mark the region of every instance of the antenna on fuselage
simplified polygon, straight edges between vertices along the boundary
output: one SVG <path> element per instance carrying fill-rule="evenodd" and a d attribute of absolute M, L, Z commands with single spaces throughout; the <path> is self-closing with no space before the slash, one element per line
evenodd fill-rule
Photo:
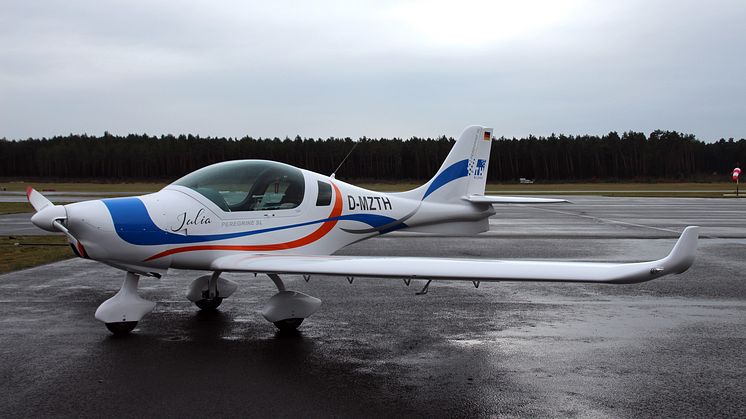
<path fill-rule="evenodd" d="M 356 141 L 353 146 L 334 171 L 330 176 L 331 178 L 335 178 L 336 173 L 344 163 L 354 150 L 358 144 Z"/>

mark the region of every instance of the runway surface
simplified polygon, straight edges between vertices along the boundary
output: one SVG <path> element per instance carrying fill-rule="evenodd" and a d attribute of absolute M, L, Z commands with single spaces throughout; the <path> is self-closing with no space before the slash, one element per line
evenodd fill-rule
<path fill-rule="evenodd" d="M 0 276 L 0 374 L 3 378 L 0 416 L 151 417 L 219 416 L 288 417 L 341 416 L 487 417 L 491 416 L 650 417 L 745 417 L 746 403 L 746 200 L 574 197 L 571 205 L 499 207 L 489 233 L 469 238 L 437 237 L 396 233 L 350 246 L 342 254 L 633 261 L 658 258 L 666 255 L 685 225 L 702 225 L 698 259 L 688 272 L 643 284 L 622 286 L 512 283 L 484 283 L 476 290 L 470 283 L 434 282 L 426 296 L 414 296 L 422 283 L 407 287 L 399 280 L 356 279 L 351 286 L 343 278 L 313 277 L 308 284 L 295 275 L 287 277 L 288 287 L 323 299 L 322 309 L 303 324 L 298 335 L 281 335 L 257 313 L 275 290 L 267 277 L 226 274 L 242 286 L 215 314 L 200 313 L 184 297 L 186 286 L 201 273 L 175 270 L 161 280 L 142 279 L 141 295 L 159 303 L 131 337 L 115 339 L 92 317 L 97 305 L 117 291 L 123 276 L 117 270 L 89 261 L 76 259 Z"/>

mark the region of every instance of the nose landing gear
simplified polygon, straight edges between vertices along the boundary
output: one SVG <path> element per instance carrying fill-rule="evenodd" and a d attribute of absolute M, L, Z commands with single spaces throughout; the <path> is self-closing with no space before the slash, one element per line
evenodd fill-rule
<path fill-rule="evenodd" d="M 122 335 L 127 334 L 135 328 L 139 320 L 154 309 L 156 303 L 144 299 L 137 294 L 137 290 L 139 281 L 139 275 L 131 272 L 127 272 L 120 290 L 112 297 L 102 303 L 96 311 L 95 316 L 96 319 L 105 323 L 106 327 L 115 335 Z"/>

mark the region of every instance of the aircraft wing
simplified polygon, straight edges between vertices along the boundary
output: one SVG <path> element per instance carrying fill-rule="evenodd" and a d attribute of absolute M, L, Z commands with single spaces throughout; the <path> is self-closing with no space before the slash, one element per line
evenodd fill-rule
<path fill-rule="evenodd" d="M 449 259 L 426 257 L 382 257 L 336 256 L 252 255 L 229 255 L 216 259 L 211 266 L 212 270 L 284 274 L 312 274 L 357 277 L 371 277 L 413 279 L 488 281 L 536 281 L 627 284 L 647 281 L 669 274 L 683 273 L 693 263 L 698 239 L 698 227 L 690 226 L 685 229 L 668 256 L 658 260 L 646 262 L 626 263 L 573 262 L 557 261 L 497 260 L 471 259 Z"/>
<path fill-rule="evenodd" d="M 477 203 L 504 204 L 536 204 L 559 203 L 566 203 L 570 201 L 562 199 L 546 198 L 521 197 L 509 196 L 471 195 L 462 198 L 468 202 Z"/>

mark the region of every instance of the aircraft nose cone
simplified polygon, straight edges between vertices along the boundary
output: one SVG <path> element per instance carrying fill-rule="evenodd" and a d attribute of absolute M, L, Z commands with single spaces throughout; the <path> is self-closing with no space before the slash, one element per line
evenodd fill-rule
<path fill-rule="evenodd" d="M 62 205 L 48 205 L 36 213 L 31 217 L 31 222 L 39 228 L 49 231 L 57 231 L 52 223 L 56 220 L 67 218 L 67 213 L 65 207 Z"/>

